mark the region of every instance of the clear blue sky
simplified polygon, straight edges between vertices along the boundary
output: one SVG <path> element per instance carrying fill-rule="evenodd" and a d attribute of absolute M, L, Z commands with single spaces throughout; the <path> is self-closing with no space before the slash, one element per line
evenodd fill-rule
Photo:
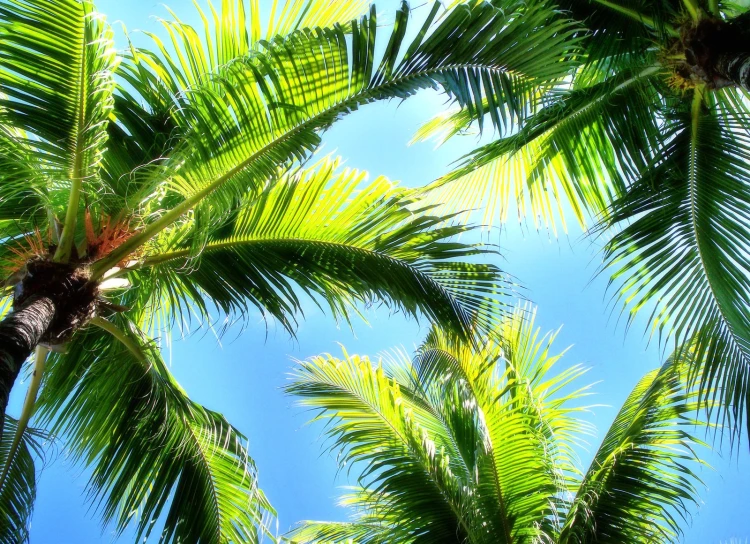
<path fill-rule="evenodd" d="M 369 325 L 355 321 L 353 332 L 324 315 L 311 303 L 294 341 L 280 328 L 269 332 L 260 321 L 226 336 L 220 345 L 211 333 L 201 332 L 182 341 L 176 339 L 171 356 L 173 373 L 194 399 L 223 414 L 250 438 L 250 450 L 260 472 L 260 483 L 279 514 L 280 532 L 302 519 L 345 519 L 346 511 L 335 506 L 341 486 L 348 484 L 344 473 L 338 475 L 335 457 L 323 452 L 319 427 L 305 425 L 309 416 L 280 391 L 296 358 L 300 359 L 323 352 L 338 352 L 340 342 L 352 353 L 374 354 L 397 345 L 412 349 L 427 328 L 381 309 L 368 312 Z M 512 223 L 490 233 L 493 242 L 500 244 L 502 256 L 497 264 L 517 277 L 526 289 L 526 296 L 539 306 L 537 322 L 545 331 L 564 326 L 556 344 L 560 349 L 573 344 L 565 358 L 568 364 L 583 363 L 591 368 L 588 377 L 598 395 L 592 401 L 603 405 L 591 417 L 601 432 L 589 441 L 593 450 L 623 401 L 640 376 L 660 363 L 660 349 L 643 335 L 645 321 L 637 321 L 628 334 L 609 312 L 605 277 L 593 278 L 600 262 L 596 247 L 573 226 L 569 236 L 555 240 L 550 234 Z M 447 171 L 448 165 L 475 143 L 471 138 L 434 150 L 431 144 L 406 145 L 416 128 L 441 108 L 443 97 L 426 92 L 401 105 L 397 103 L 368 105 L 335 126 L 324 138 L 326 151 L 337 151 L 352 166 L 414 186 L 425 184 Z M 84 497 L 88 472 L 67 460 L 64 451 L 42 473 L 31 536 L 31 544 L 83 544 L 113 541 L 112 528 L 102 529 Z M 706 458 L 715 469 L 700 472 L 707 487 L 701 495 L 703 503 L 686 529 L 687 544 L 719 543 L 750 538 L 750 458 L 743 443 L 742 452 L 733 456 L 706 452 Z M 96 5 L 113 21 L 122 20 L 129 29 L 157 30 L 153 15 L 167 16 L 163 6 L 152 0 L 100 0 Z M 167 4 L 188 21 L 195 19 L 191 0 L 170 0 Z M 17 414 L 25 384 L 17 384 L 10 413 Z M 385 19 L 398 2 L 378 2 Z M 127 532 L 118 542 L 130 542 L 133 538 Z M 122 34 L 118 28 L 118 44 L 122 44 Z"/>

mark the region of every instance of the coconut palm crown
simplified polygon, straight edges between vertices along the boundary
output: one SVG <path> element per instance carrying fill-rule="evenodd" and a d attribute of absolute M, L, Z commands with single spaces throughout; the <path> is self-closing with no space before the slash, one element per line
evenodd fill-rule
<path fill-rule="evenodd" d="M 89 0 L 7 0 L 0 2 L 0 269 L 7 312 L 0 325 L 0 411 L 4 413 L 10 392 L 24 361 L 35 351 L 34 370 L 23 412 L 0 438 L 3 466 L 0 481 L 1 542 L 18 542 L 26 538 L 34 484 L 34 433 L 25 431 L 33 412 L 38 425 L 65 439 L 74 458 L 92 468 L 90 491 L 104 520 L 120 530 L 134 523 L 139 540 L 163 525 L 162 542 L 256 542 L 267 532 L 272 509 L 258 489 L 242 436 L 222 416 L 191 401 L 169 373 L 155 340 L 172 322 L 194 315 L 205 322 L 218 313 L 245 317 L 258 310 L 292 332 L 305 295 L 345 320 L 362 303 L 379 300 L 411 315 L 422 315 L 466 340 L 491 327 L 505 284 L 497 267 L 465 261 L 487 249 L 452 240 L 466 228 L 445 225 L 411 192 L 379 178 L 363 186 L 363 175 L 329 160 L 307 167 L 326 127 L 369 101 L 409 97 L 422 88 L 437 88 L 462 106 L 477 109 L 489 96 L 496 119 L 517 116 L 535 87 L 564 77 L 569 70 L 574 29 L 552 8 L 518 1 L 459 4 L 446 11 L 436 2 L 419 26 L 411 28 L 409 7 L 404 4 L 387 30 L 379 29 L 375 10 L 358 1 L 290 1 L 263 31 L 256 1 L 248 11 L 242 1 L 227 0 L 200 14 L 206 30 L 199 31 L 175 18 L 164 23 L 170 43 L 155 37 L 151 50 L 130 45 L 122 54 L 114 48 L 113 31 Z"/>
<path fill-rule="evenodd" d="M 663 339 L 671 337 L 677 345 L 698 333 L 700 349 L 711 355 L 700 378 L 726 409 L 722 414 L 736 431 L 746 419 L 750 398 L 750 259 L 750 100 L 750 12 L 747 3 L 713 0 L 556 0 L 555 5 L 586 29 L 576 74 L 563 85 L 542 93 L 519 131 L 507 132 L 468 155 L 455 171 L 437 182 L 439 200 L 458 210 L 475 207 L 484 200 L 502 219 L 515 198 L 521 213 L 531 212 L 536 219 L 554 225 L 569 208 L 583 225 L 593 217 L 596 233 L 604 233 L 604 262 L 628 319 L 640 311 L 649 316 L 651 332 Z M 441 115 L 421 131 L 421 138 L 441 132 L 444 137 L 465 131 L 480 115 L 464 110 Z"/>
<path fill-rule="evenodd" d="M 552 352 L 553 333 L 542 337 L 528 312 L 520 310 L 500 321 L 480 350 L 438 329 L 433 329 L 410 362 L 405 355 L 387 356 L 385 363 L 346 353 L 340 359 L 327 354 L 301 363 L 286 390 L 319 414 L 314 420 L 326 422 L 325 433 L 342 464 L 361 476 L 341 504 L 353 510 L 351 522 L 303 522 L 286 537 L 290 543 L 490 543 L 644 543 L 677 542 L 691 504 L 696 502 L 699 480 L 693 471 L 701 464 L 695 447 L 702 442 L 691 433 L 706 429 L 696 421 L 699 393 L 686 387 L 695 351 L 686 348 L 640 380 L 623 405 L 585 472 L 579 471 L 577 459 L 584 438 L 592 429 L 579 419 L 584 409 L 579 402 L 589 389 L 578 385 L 585 370 L 579 365 L 560 370 L 555 366 L 562 354 Z"/>

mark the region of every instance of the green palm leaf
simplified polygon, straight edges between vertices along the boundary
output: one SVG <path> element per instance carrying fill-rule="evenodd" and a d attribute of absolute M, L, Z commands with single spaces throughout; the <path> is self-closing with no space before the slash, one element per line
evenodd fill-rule
<path fill-rule="evenodd" d="M 527 319 L 526 311 L 518 308 L 513 315 L 501 320 L 482 350 L 478 351 L 445 333 L 435 329 L 430 333 L 414 359 L 415 370 L 423 382 L 454 380 L 465 388 L 478 415 L 485 450 L 475 459 L 479 481 L 477 485 L 481 512 L 494 512 L 484 524 L 494 525 L 493 533 L 499 541 L 543 540 L 556 532 L 557 513 L 566 509 L 564 503 L 555 501 L 555 497 L 571 486 L 571 477 L 577 473 L 574 450 L 582 425 L 576 416 L 577 409 L 570 404 L 584 393 L 584 389 L 563 394 L 559 394 L 584 372 L 580 366 L 574 366 L 553 376 L 546 375 L 561 356 L 549 353 L 554 334 L 539 339 L 539 331 L 534 329 L 533 316 Z"/>
<path fill-rule="evenodd" d="M 379 513 L 388 512 L 386 519 L 392 520 L 397 532 L 411 535 L 415 542 L 424 542 L 470 538 L 473 542 L 472 528 L 466 521 L 473 511 L 472 497 L 458 482 L 451 470 L 452 460 L 460 460 L 449 429 L 441 419 L 420 404 L 410 402 L 409 395 L 401 394 L 405 386 L 388 377 L 382 366 L 371 363 L 369 359 L 349 355 L 340 360 L 329 356 L 317 357 L 303 365 L 286 391 L 304 398 L 303 405 L 322 409 L 319 419 L 330 420 L 326 433 L 332 440 L 331 447 L 342 451 L 342 462 L 363 463 L 364 469 L 360 479 L 367 482 L 368 491 L 358 494 L 358 506 Z M 412 510 L 420 513 L 414 517 Z"/>
<path fill-rule="evenodd" d="M 44 181 L 39 169 L 35 168 L 36 162 L 33 152 L 29 151 L 23 140 L 23 133 L 8 128 L 0 125 L 0 221 L 2 232 L 10 236 L 16 235 L 20 231 L 32 228 L 36 221 L 44 212 L 43 204 L 44 200 Z"/>
<path fill-rule="evenodd" d="M 277 35 L 286 35 L 300 28 L 329 27 L 339 23 L 345 25 L 367 11 L 367 2 L 360 0 L 295 0 L 271 6 L 270 20 L 263 24 L 260 19 L 261 10 L 254 0 L 248 8 L 244 0 L 222 1 L 220 10 L 209 3 L 209 13 L 197 7 L 203 26 L 202 32 L 183 22 L 172 11 L 173 20 L 160 20 L 170 36 L 166 45 L 155 35 L 151 36 L 157 46 L 156 52 L 133 48 L 129 60 L 121 65 L 118 74 L 127 85 L 120 86 L 115 96 L 114 115 L 118 122 L 109 125 L 110 136 L 105 158 L 107 165 L 105 172 L 110 195 L 103 199 L 108 214 L 114 215 L 124 207 L 128 209 L 137 207 L 142 199 L 149 196 L 150 183 L 160 176 L 143 165 L 161 161 L 173 154 L 180 141 L 180 128 L 173 117 L 179 114 L 174 100 L 176 95 L 189 91 L 192 87 L 210 83 L 227 64 L 261 49 L 261 37 L 268 41 Z"/>
<path fill-rule="evenodd" d="M 37 469 L 33 458 L 44 459 L 44 450 L 43 443 L 47 438 L 46 434 L 39 430 L 27 428 L 15 454 L 3 485 L 0 491 L 0 543 L 7 544 L 19 544 L 28 541 L 29 536 L 28 532 L 36 494 Z M 0 444 L 0 457 L 4 465 L 9 453 L 16 429 L 17 421 L 11 417 L 6 415 L 3 435 Z"/>
<path fill-rule="evenodd" d="M 225 312 L 245 313 L 254 306 L 271 316 L 292 332 L 295 327 L 295 314 L 302 311 L 299 292 L 324 300 L 334 315 L 346 318 L 357 303 L 384 301 L 412 315 L 420 313 L 458 333 L 487 328 L 501 304 L 502 276 L 495 266 L 457 261 L 468 256 L 492 254 L 486 249 L 450 240 L 467 229 L 462 226 L 437 226 L 443 218 L 431 216 L 428 209 L 420 208 L 413 191 L 397 187 L 383 177 L 361 187 L 366 174 L 355 170 L 338 170 L 338 161 L 324 159 L 318 167 L 284 177 L 256 197 L 251 198 L 196 251 L 190 247 L 190 232 L 168 231 L 149 248 L 132 281 L 151 286 L 153 296 L 164 297 L 175 311 L 195 303 L 208 318 L 211 303 Z"/>
<path fill-rule="evenodd" d="M 747 416 L 750 321 L 747 310 L 748 260 L 747 174 L 749 110 L 747 96 L 740 82 L 721 77 L 701 64 L 700 53 L 718 56 L 721 49 L 717 44 L 746 24 L 747 14 L 717 2 L 616 0 L 558 1 L 558 5 L 591 30 L 581 38 L 581 60 L 569 82 L 541 97 L 542 108 L 532 110 L 520 129 L 470 153 L 454 172 L 433 184 L 432 201 L 452 203 L 438 211 L 448 212 L 486 206 L 488 215 L 504 218 L 515 201 L 521 215 L 529 211 L 553 227 L 556 213 L 562 218 L 567 203 L 581 225 L 592 215 L 600 232 L 606 230 L 605 265 L 612 267 L 612 279 L 631 318 L 644 308 L 651 313 L 651 328 L 661 339 L 672 338 L 677 346 L 698 334 L 700 349 L 711 355 L 700 376 L 702 385 L 727 408 L 723 416 L 739 426 Z M 479 118 L 465 111 L 441 117 L 449 122 L 447 130 L 438 120 L 420 132 L 423 138 L 442 129 L 448 136 L 462 132 Z M 719 29 L 714 45 L 703 34 L 713 24 Z"/>
<path fill-rule="evenodd" d="M 521 311 L 505 319 L 495 333 L 509 333 L 503 342 L 491 335 L 483 349 L 474 353 L 470 344 L 463 344 L 440 332 L 433 331 L 418 352 L 413 365 L 398 359 L 387 372 L 364 358 L 346 355 L 344 360 L 321 356 L 303 364 L 287 391 L 303 398 L 302 405 L 323 409 L 319 418 L 332 419 L 326 430 L 336 448 L 344 448 L 346 461 L 364 461 L 363 477 L 366 489 L 345 500 L 361 512 L 351 524 L 306 523 L 289 537 L 295 542 L 342 542 L 357 535 L 361 542 L 377 542 L 382 531 L 375 520 L 392 524 L 394 542 L 504 542 L 543 539 L 554 535 L 561 503 L 556 497 L 570 487 L 569 477 L 575 472 L 570 462 L 570 439 L 578 425 L 571 404 L 583 391 L 559 393 L 582 373 L 576 366 L 553 377 L 547 373 L 559 357 L 548 355 L 550 338 L 538 339 L 532 325 L 523 322 Z M 403 447 L 403 443 L 392 440 L 392 433 L 411 420 L 422 436 L 421 444 L 410 445 L 408 465 L 403 453 L 398 455 L 385 444 Z M 411 465 L 412 459 L 426 459 L 414 466 L 421 469 L 438 464 L 446 468 L 434 477 L 441 494 L 411 478 L 424 473 Z M 451 507 L 451 516 L 441 512 L 444 499 Z M 444 490 L 461 490 L 454 495 Z"/>
<path fill-rule="evenodd" d="M 113 522 L 119 532 L 132 523 L 137 527 L 137 539 L 148 537 L 161 519 L 165 524 L 160 537 L 162 542 L 259 542 L 265 534 L 270 536 L 268 524 L 274 512 L 257 484 L 255 467 L 246 450 L 246 439 L 221 416 L 191 401 L 171 376 L 156 347 L 144 342 L 141 335 L 122 320 L 120 329 L 101 319 L 100 323 L 109 333 L 94 327 L 85 330 L 72 342 L 68 354 L 53 356 L 39 401 L 41 418 L 65 439 L 76 460 L 94 466 L 89 489 L 105 523 Z"/>
<path fill-rule="evenodd" d="M 603 81 L 581 89 L 564 89 L 545 96 L 546 105 L 526 121 L 517 133 L 481 146 L 465 157 L 456 169 L 431 185 L 429 201 L 446 203 L 438 209 L 445 213 L 484 208 L 485 222 L 505 221 L 509 210 L 516 206 L 520 217 L 531 215 L 537 227 L 544 223 L 554 229 L 558 220 L 565 227 L 562 203 L 566 203 L 581 226 L 606 214 L 609 204 L 626 190 L 627 181 L 650 160 L 649 150 L 658 144 L 657 112 L 661 101 L 658 77 L 661 71 L 659 66 L 635 66 Z M 459 124 L 472 120 L 467 114 L 455 114 L 453 122 Z M 435 131 L 423 130 L 421 138 L 432 137 Z"/>
<path fill-rule="evenodd" d="M 702 385 L 724 403 L 725 412 L 738 426 L 742 423 L 748 397 L 746 386 L 750 364 L 750 319 L 747 314 L 750 265 L 745 257 L 750 237 L 748 228 L 750 179 L 746 166 L 750 156 L 750 140 L 747 130 L 748 117 L 718 108 L 709 96 L 709 108 L 701 91 L 694 91 L 692 107 L 677 104 L 668 118 L 666 143 L 637 184 L 613 205 L 612 224 L 630 223 L 613 236 L 606 249 L 607 263 L 614 268 L 613 279 L 619 283 L 620 296 L 633 314 L 643 308 L 651 308 L 654 331 L 672 333 L 678 341 L 685 341 L 698 331 L 700 350 L 707 354 L 708 359 L 700 376 Z"/>
<path fill-rule="evenodd" d="M 346 354 L 341 360 L 325 355 L 302 363 L 286 391 L 301 398 L 302 405 L 321 410 L 316 419 L 326 421 L 326 433 L 334 449 L 343 449 L 343 460 L 362 472 L 358 481 L 363 487 L 354 489 L 341 503 L 353 510 L 352 522 L 304 522 L 286 537 L 294 543 L 528 542 L 674 542 L 690 502 L 695 502 L 698 480 L 690 465 L 699 461 L 694 449 L 703 443 L 692 435 L 690 427 L 698 425 L 698 390 L 689 387 L 689 373 L 702 354 L 690 343 L 669 359 L 662 369 L 651 372 L 638 383 L 612 425 L 585 476 L 575 468 L 575 450 L 588 426 L 578 421 L 576 403 L 587 390 L 573 388 L 583 371 L 577 366 L 559 372 L 554 366 L 560 355 L 551 355 L 550 348 L 554 335 L 541 336 L 521 310 L 506 318 L 480 350 L 433 329 L 412 363 L 393 357 L 385 367 L 366 358 Z M 444 468 L 427 483 L 422 480 L 438 462 Z M 417 430 L 421 443 L 409 441 L 407 429 Z"/>
<path fill-rule="evenodd" d="M 701 482 L 688 465 L 701 462 L 694 448 L 702 444 L 691 432 L 701 423 L 696 418 L 700 406 L 696 389 L 686 389 L 695 354 L 687 347 L 667 360 L 661 369 L 650 372 L 634 388 L 612 424 L 578 490 L 560 538 L 561 543 L 677 542 L 681 532 L 680 525 L 687 515 L 689 503 L 697 503 L 697 484 Z"/>
<path fill-rule="evenodd" d="M 208 83 L 171 96 L 183 143 L 152 180 L 156 187 L 167 177 L 167 197 L 159 202 L 172 208 L 95 267 L 97 276 L 197 205 L 195 223 L 198 234 L 224 214 L 250 190 L 256 190 L 277 174 L 278 168 L 307 158 L 320 142 L 319 132 L 341 116 L 368 102 L 392 98 L 406 98 L 422 88 L 439 86 L 466 108 L 479 108 L 493 82 L 493 75 L 511 71 L 523 74 L 531 81 L 542 82 L 565 75 L 569 64 L 561 60 L 573 46 L 567 40 L 571 31 L 545 7 L 523 8 L 521 4 L 502 10 L 484 2 L 470 7 L 462 5 L 446 13 L 437 23 L 438 3 L 411 44 L 403 41 L 410 11 L 405 7 L 398 11 L 392 35 L 378 63 L 375 58 L 376 14 L 352 23 L 352 37 L 348 40 L 343 28 L 302 30 L 260 44 L 262 48 L 227 64 Z M 152 79 L 176 69 L 177 63 L 135 51 L 133 71 L 142 79 L 136 87 L 150 86 Z"/>
<path fill-rule="evenodd" d="M 48 183 L 51 199 L 66 219 L 57 258 L 66 262 L 70 257 L 81 189 L 93 195 L 101 188 L 97 181 L 102 152 L 106 143 L 108 118 L 112 108 L 112 94 L 115 88 L 112 73 L 118 62 L 114 49 L 111 31 L 89 1 L 61 0 L 13 0 L 0 6 L 0 94 L 0 123 L 27 132 L 29 141 L 40 161 L 40 166 L 54 183 Z"/>

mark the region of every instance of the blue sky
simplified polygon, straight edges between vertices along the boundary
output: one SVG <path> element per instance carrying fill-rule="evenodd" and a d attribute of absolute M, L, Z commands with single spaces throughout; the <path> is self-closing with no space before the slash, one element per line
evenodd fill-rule
<path fill-rule="evenodd" d="M 338 473 L 335 457 L 323 451 L 319 427 L 304 425 L 310 416 L 279 390 L 286 382 L 294 360 L 325 352 L 340 353 L 339 342 L 351 353 L 374 354 L 399 345 L 411 350 L 421 339 L 427 327 L 377 308 L 366 313 L 370 324 L 355 321 L 353 331 L 344 324 L 338 326 L 311 303 L 294 340 L 279 328 L 267 328 L 260 320 L 230 331 L 220 342 L 209 332 L 200 331 L 183 340 L 176 339 L 170 357 L 173 373 L 194 399 L 223 414 L 250 439 L 250 450 L 259 470 L 261 485 L 279 514 L 279 527 L 282 532 L 301 519 L 345 519 L 347 512 L 334 504 L 347 482 L 345 472 Z M 501 247 L 496 263 L 523 283 L 525 296 L 538 306 L 537 323 L 546 331 L 563 327 L 556 344 L 560 350 L 573 344 L 563 360 L 569 364 L 582 363 L 590 367 L 588 382 L 598 382 L 592 402 L 602 404 L 590 418 L 599 428 L 599 436 L 589 440 L 593 451 L 624 399 L 641 376 L 659 364 L 663 354 L 643 333 L 647 323 L 638 319 L 629 331 L 611 315 L 605 277 L 594 277 L 600 262 L 597 244 L 571 225 L 570 234 L 556 239 L 551 234 L 512 222 L 485 235 Z M 405 103 L 369 104 L 335 126 L 324 138 L 326 151 L 342 155 L 351 166 L 413 186 L 423 185 L 444 173 L 455 159 L 477 142 L 470 137 L 435 150 L 431 144 L 407 145 L 417 127 L 442 107 L 444 98 L 426 91 Z M 31 536 L 32 544 L 112 542 L 111 528 L 102 529 L 85 496 L 87 471 L 70 463 L 63 449 L 42 473 Z M 750 523 L 747 514 L 750 497 L 750 458 L 743 443 L 741 452 L 708 453 L 704 457 L 715 469 L 699 471 L 707 487 L 701 494 L 703 502 L 686 528 L 687 544 L 719 543 L 750 538 Z M 112 21 L 121 20 L 131 29 L 157 30 L 153 15 L 167 16 L 165 9 L 153 0 L 101 0 L 96 4 Z M 167 4 L 188 21 L 194 14 L 191 0 L 172 0 Z M 17 415 L 25 385 L 17 384 L 10 413 Z M 398 3 L 391 1 L 377 3 L 385 17 Z M 118 541 L 130 542 L 133 538 L 127 533 Z"/>

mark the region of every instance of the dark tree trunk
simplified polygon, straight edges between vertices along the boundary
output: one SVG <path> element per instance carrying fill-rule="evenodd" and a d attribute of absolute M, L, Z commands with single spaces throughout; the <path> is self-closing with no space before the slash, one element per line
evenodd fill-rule
<path fill-rule="evenodd" d="M 687 66 L 687 76 L 703 82 L 713 89 L 731 86 L 738 86 L 750 92 L 750 12 L 728 21 L 709 18 L 703 19 L 696 25 L 685 30 L 682 38 Z"/>
<path fill-rule="evenodd" d="M 727 83 L 741 87 L 750 92 L 750 51 L 744 52 L 726 53 L 719 55 L 713 68 L 714 73 Z M 748 48 L 750 48 L 750 43 L 748 43 Z"/>
<path fill-rule="evenodd" d="M 29 296 L 0 323 L 0 440 L 2 436 L 6 410 L 10 392 L 25 360 L 28 358 L 49 328 L 55 315 L 55 305 L 50 298 L 43 296 Z"/>

